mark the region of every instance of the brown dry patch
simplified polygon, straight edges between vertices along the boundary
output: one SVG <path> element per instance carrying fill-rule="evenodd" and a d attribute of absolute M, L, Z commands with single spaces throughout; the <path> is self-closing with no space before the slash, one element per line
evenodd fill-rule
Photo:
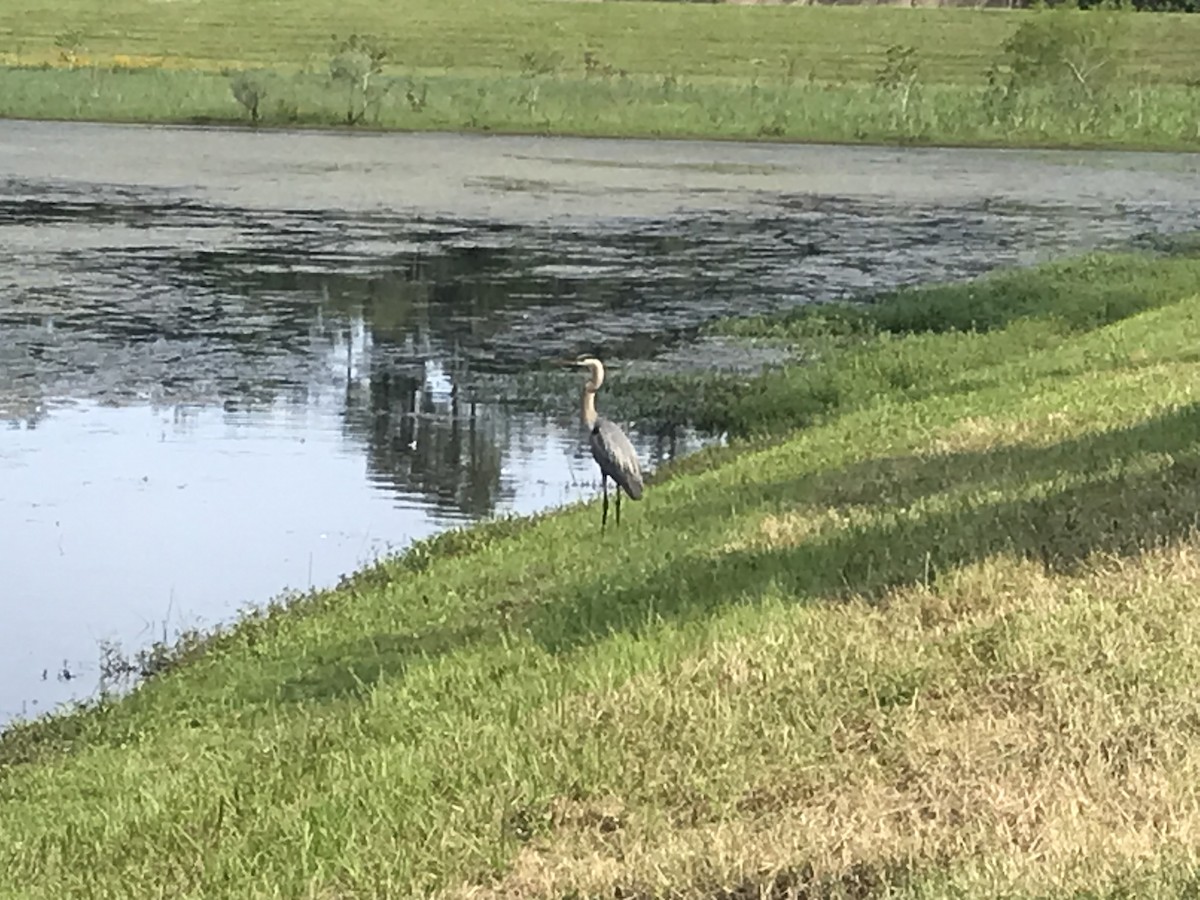
<path fill-rule="evenodd" d="M 820 709 L 810 695 L 822 693 L 821 678 L 902 671 L 916 661 L 957 673 L 960 638 L 1002 620 L 1019 620 L 1012 645 L 994 659 L 962 657 L 962 676 L 897 707 L 826 708 L 827 752 L 805 758 L 778 751 L 778 730 L 730 749 L 751 760 L 737 791 L 690 820 L 675 813 L 692 787 L 659 783 L 646 794 L 633 778 L 628 798 L 556 805 L 551 832 L 523 846 L 506 876 L 488 885 L 461 885 L 450 896 L 494 899 L 572 896 L 647 898 L 877 897 L 935 871 L 978 897 L 1013 891 L 1066 892 L 1096 887 L 1166 859 L 1200 865 L 1200 690 L 1178 677 L 1154 694 L 1122 689 L 1114 674 L 1158 652 L 1182 658 L 1200 639 L 1200 537 L 1132 559 L 1095 557 L 1079 575 L 1050 574 L 1034 563 L 999 556 L 947 574 L 934 586 L 894 591 L 883 606 L 857 602 L 798 610 L 776 627 L 713 643 L 672 671 L 645 674 L 603 695 L 580 698 L 579 713 L 617 737 L 642 729 L 630 752 L 642 758 L 655 753 L 655 771 L 694 770 L 696 740 L 770 718 L 783 705 Z M 644 735 L 660 727 L 670 739 Z"/>
<path fill-rule="evenodd" d="M 550 819 L 552 827 L 558 830 L 566 828 L 581 830 L 594 830 L 599 834 L 609 834 L 622 828 L 624 823 L 625 807 L 624 801 L 617 797 L 604 797 L 585 801 L 574 799 L 559 798 L 552 803 L 550 809 Z"/>
<path fill-rule="evenodd" d="M 551 841 L 525 846 L 518 854 L 509 875 L 489 885 L 462 885 L 443 896 L 476 900 L 524 900 L 528 898 L 613 897 L 622 900 L 650 900 L 656 898 L 696 898 L 700 900 L 750 900 L 754 898 L 875 898 L 910 879 L 910 860 L 883 860 L 877 863 L 853 862 L 833 871 L 804 861 L 806 830 L 791 819 L 768 829 L 746 827 L 741 823 L 722 823 L 711 828 L 676 830 L 665 845 L 647 843 L 645 834 L 624 834 L 600 847 L 586 834 L 562 831 Z"/>
<path fill-rule="evenodd" d="M 924 758 L 897 777 L 874 766 L 800 805 L 784 805 L 759 815 L 684 829 L 637 825 L 615 835 L 601 836 L 593 830 L 565 830 L 521 849 L 508 876 L 491 885 L 463 887 L 452 895 L 490 900 L 563 896 L 677 898 L 752 897 L 880 897 L 925 872 L 939 869 L 971 885 L 977 897 L 1008 889 L 1068 891 L 1104 883 L 1169 847 L 1187 855 L 1195 844 L 1197 819 L 1194 758 L 1176 778 L 1161 770 L 1141 771 L 1123 781 L 1089 782 L 1090 774 L 1062 766 L 1031 771 L 998 755 L 975 756 L 949 766 L 940 758 Z M 1011 739 L 1028 731 L 1018 724 L 982 732 L 980 742 Z"/>
<path fill-rule="evenodd" d="M 1056 411 L 1041 417 L 1020 419 L 998 419 L 988 416 L 979 416 L 966 418 L 943 430 L 931 441 L 931 447 L 934 452 L 943 454 L 987 451 L 998 447 L 1022 444 L 1034 446 L 1049 445 L 1071 436 L 1077 432 L 1077 428 L 1066 413 Z"/>
<path fill-rule="evenodd" d="M 999 419 L 989 416 L 968 417 L 939 432 L 931 442 L 930 449 L 936 453 L 981 452 L 1012 445 L 1046 446 L 1080 436 L 1090 429 L 1086 427 L 1091 418 L 1083 413 L 1055 410 L 1047 413 L 1015 419 Z M 1107 429 L 1130 427 L 1139 421 L 1168 413 L 1192 397 L 1189 389 L 1173 396 L 1164 395 L 1162 384 L 1179 385 L 1200 376 L 1200 364 L 1176 362 L 1148 366 L 1145 351 L 1140 349 L 1129 355 L 1130 371 L 1096 371 L 1081 377 L 1094 379 L 1103 378 L 1114 398 L 1124 392 L 1136 395 L 1137 403 L 1114 404 L 1118 415 L 1106 425 Z"/>
<path fill-rule="evenodd" d="M 888 613 L 881 627 L 893 632 L 897 624 L 908 625 L 920 635 L 943 627 L 960 628 L 1002 616 L 1032 597 L 1053 589 L 1053 579 L 1040 563 L 1007 555 L 1001 555 L 965 565 L 941 575 L 935 584 L 907 586 L 890 590 L 879 605 Z"/>
<path fill-rule="evenodd" d="M 883 768 L 868 756 L 846 766 L 842 782 L 809 796 L 781 795 L 772 809 L 759 805 L 755 815 L 683 829 L 632 821 L 629 828 L 605 834 L 596 827 L 571 824 L 520 851 L 508 876 L 491 886 L 463 888 L 456 896 L 493 899 L 571 896 L 676 897 L 877 897 L 925 869 L 954 869 L 982 894 L 1004 888 L 1075 890 L 1112 880 L 1167 848 L 1193 855 L 1200 829 L 1200 752 L 1190 748 L 1173 755 L 1170 768 L 1151 759 L 1119 772 L 1043 748 L 1037 722 L 1015 713 L 998 718 L 986 712 L 946 734 L 934 723 L 915 722 L 906 759 Z"/>
<path fill-rule="evenodd" d="M 717 555 L 749 550 L 762 550 L 783 549 L 797 546 L 814 537 L 828 532 L 843 529 L 853 524 L 870 522 L 874 514 L 870 508 L 864 505 L 847 504 L 836 506 L 801 506 L 787 512 L 765 515 L 748 530 L 727 541 L 716 549 Z"/>

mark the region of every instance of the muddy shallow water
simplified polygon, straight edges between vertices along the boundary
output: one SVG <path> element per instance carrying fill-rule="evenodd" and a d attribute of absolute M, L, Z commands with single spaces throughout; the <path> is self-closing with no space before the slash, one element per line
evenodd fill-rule
<path fill-rule="evenodd" d="M 692 344 L 696 327 L 715 316 L 749 314 L 905 283 L 959 277 L 1135 236 L 1193 228 L 1200 210 L 1200 158 L 1189 155 L 926 150 L 422 135 L 346 135 L 0 122 L 0 723 L 94 691 L 103 641 L 134 649 L 185 627 L 213 625 L 286 589 L 324 585 L 379 554 L 450 525 L 509 511 L 527 512 L 591 496 L 599 485 L 574 420 L 576 380 L 552 373 L 545 360 L 588 350 L 616 362 L 613 378 L 636 366 L 740 366 L 749 360 L 734 348 Z M 646 466 L 694 448 L 713 437 L 646 424 L 634 434 Z M 530 390 L 537 383 L 561 415 L 533 414 L 505 402 Z"/>

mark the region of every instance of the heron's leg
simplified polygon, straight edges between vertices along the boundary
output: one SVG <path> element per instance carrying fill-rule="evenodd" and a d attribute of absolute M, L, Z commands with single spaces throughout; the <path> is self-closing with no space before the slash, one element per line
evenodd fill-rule
<path fill-rule="evenodd" d="M 608 510 L 607 475 L 602 474 L 603 503 L 602 510 L 602 533 L 604 532 L 606 524 Z"/>
<path fill-rule="evenodd" d="M 622 488 L 617 483 L 615 492 L 616 498 L 616 525 L 619 526 L 620 522 L 620 512 Z"/>

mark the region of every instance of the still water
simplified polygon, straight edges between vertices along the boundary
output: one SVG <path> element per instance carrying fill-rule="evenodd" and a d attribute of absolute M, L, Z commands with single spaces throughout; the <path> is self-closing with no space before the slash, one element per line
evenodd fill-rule
<path fill-rule="evenodd" d="M 1137 236 L 1194 227 L 1200 207 L 1200 159 L 1189 155 L 922 150 L 422 135 L 352 135 L 0 122 L 0 724 L 94 692 L 103 642 L 134 650 L 186 628 L 212 626 L 285 590 L 325 585 L 380 554 L 450 526 L 509 512 L 525 513 L 586 498 L 599 486 L 574 416 L 578 378 L 550 368 L 549 359 L 590 351 L 614 363 L 613 382 L 634 368 L 747 368 L 757 361 L 736 347 L 695 340 L 696 328 L 716 316 L 752 314 L 904 283 L 954 278 Z M 647 468 L 716 439 L 671 422 L 637 422 L 631 430 Z"/>

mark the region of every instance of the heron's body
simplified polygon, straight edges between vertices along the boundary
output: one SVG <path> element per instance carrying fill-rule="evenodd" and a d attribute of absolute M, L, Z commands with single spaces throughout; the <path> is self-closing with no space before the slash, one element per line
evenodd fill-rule
<path fill-rule="evenodd" d="M 590 432 L 590 442 L 593 456 L 600 467 L 602 474 L 613 480 L 633 500 L 641 500 L 643 485 L 638 458 L 630 440 L 616 424 L 604 418 L 597 418 Z"/>
<path fill-rule="evenodd" d="M 589 432 L 589 440 L 593 456 L 601 470 L 604 495 L 602 522 L 602 531 L 606 523 L 608 504 L 607 481 L 611 478 L 617 486 L 616 508 L 617 524 L 620 518 L 620 498 L 623 490 L 632 500 L 639 500 L 643 492 L 643 482 L 638 458 L 632 443 L 619 426 L 607 419 L 598 416 L 595 407 L 595 395 L 604 381 L 604 367 L 598 359 L 588 358 L 580 361 L 579 365 L 589 369 L 589 378 L 583 387 L 581 413 L 582 422 Z"/>

